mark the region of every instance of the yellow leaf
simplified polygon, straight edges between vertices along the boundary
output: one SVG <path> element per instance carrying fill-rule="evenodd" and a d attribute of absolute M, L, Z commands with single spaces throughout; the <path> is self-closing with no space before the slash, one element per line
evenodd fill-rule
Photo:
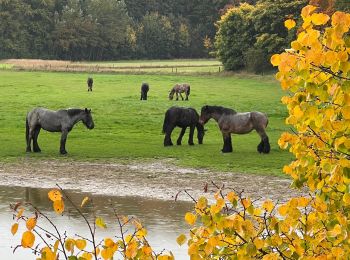
<path fill-rule="evenodd" d="M 284 22 L 285 27 L 289 30 L 295 27 L 296 26 L 296 22 L 292 19 L 289 19 Z"/>
<path fill-rule="evenodd" d="M 266 211 L 271 212 L 273 210 L 274 206 L 273 202 L 269 200 L 267 201 L 265 201 L 262 206 Z"/>
<path fill-rule="evenodd" d="M 275 54 L 271 57 L 271 61 L 270 59 L 272 65 L 274 66 L 278 66 L 280 64 L 281 60 L 281 58 L 279 54 Z"/>
<path fill-rule="evenodd" d="M 254 245 L 255 245 L 257 249 L 259 249 L 263 248 L 265 243 L 264 240 L 260 239 L 261 238 L 256 238 L 254 241 Z"/>
<path fill-rule="evenodd" d="M 30 248 L 34 245 L 35 239 L 35 238 L 34 234 L 30 231 L 27 231 L 23 233 L 21 243 L 22 247 L 26 248 Z"/>
<path fill-rule="evenodd" d="M 89 198 L 88 197 L 84 197 L 84 198 L 81 203 L 81 207 L 82 207 L 88 202 Z"/>
<path fill-rule="evenodd" d="M 147 234 L 147 230 L 144 228 L 139 229 L 136 233 L 136 235 L 138 238 L 142 238 L 146 236 Z"/>
<path fill-rule="evenodd" d="M 41 249 L 41 253 L 42 259 L 49 260 L 56 260 L 57 258 L 56 253 L 52 251 L 49 247 L 43 247 L 45 248 Z"/>
<path fill-rule="evenodd" d="M 113 250 L 110 248 L 105 248 L 107 249 L 102 249 L 101 251 L 101 255 L 103 259 L 108 260 L 108 259 L 112 259 L 112 258 L 114 254 Z"/>
<path fill-rule="evenodd" d="M 65 244 L 64 244 L 67 251 L 72 252 L 73 252 L 75 243 L 75 240 L 70 238 L 68 238 L 65 242 Z"/>
<path fill-rule="evenodd" d="M 56 251 L 57 252 L 60 241 L 61 240 L 56 240 L 56 242 L 54 244 L 54 252 L 56 255 Z"/>
<path fill-rule="evenodd" d="M 350 106 L 344 106 L 341 111 L 344 118 L 348 120 L 350 120 Z"/>
<path fill-rule="evenodd" d="M 190 225 L 194 225 L 196 221 L 196 215 L 193 214 L 189 212 L 187 212 L 185 216 L 185 221 Z"/>
<path fill-rule="evenodd" d="M 29 218 L 26 222 L 26 226 L 28 230 L 32 230 L 36 225 L 37 221 L 36 218 Z"/>
<path fill-rule="evenodd" d="M 283 205 L 281 206 L 280 206 L 278 210 L 280 214 L 280 215 L 284 216 L 287 214 L 289 207 L 287 205 Z"/>
<path fill-rule="evenodd" d="M 306 18 L 307 17 L 311 15 L 317 8 L 317 7 L 310 5 L 306 5 L 308 6 L 305 6 L 302 10 L 301 14 L 303 19 L 305 20 Z"/>
<path fill-rule="evenodd" d="M 13 236 L 14 235 L 17 233 L 18 227 L 18 223 L 14 223 L 11 228 L 11 232 Z"/>
<path fill-rule="evenodd" d="M 176 240 L 177 242 L 180 246 L 184 244 L 185 243 L 187 239 L 185 235 L 183 234 L 182 234 L 178 236 Z"/>
<path fill-rule="evenodd" d="M 53 190 L 49 191 L 48 196 L 50 200 L 54 202 L 54 201 L 61 200 L 62 200 L 62 196 L 61 192 L 57 189 L 51 189 Z"/>
<path fill-rule="evenodd" d="M 58 214 L 62 214 L 64 210 L 64 204 L 63 200 L 55 200 L 53 204 L 54 211 Z"/>
<path fill-rule="evenodd" d="M 346 205 L 350 205 L 350 194 L 349 193 L 345 193 L 343 196 L 343 201 L 345 204 Z"/>
<path fill-rule="evenodd" d="M 312 13 L 311 19 L 313 24 L 318 25 L 323 25 L 327 23 L 330 18 L 328 15 L 321 13 L 314 13 L 313 15 Z"/>
<path fill-rule="evenodd" d="M 197 205 L 196 203 L 197 208 L 202 210 L 206 208 L 207 206 L 207 202 L 208 202 L 206 198 L 204 197 L 200 197 L 198 200 Z"/>
<path fill-rule="evenodd" d="M 92 260 L 92 254 L 87 252 L 85 252 L 80 256 L 86 260 Z"/>
<path fill-rule="evenodd" d="M 76 247 L 80 250 L 84 250 L 84 247 L 85 249 L 87 243 L 86 242 L 84 239 L 77 239 L 75 242 Z"/>
<path fill-rule="evenodd" d="M 105 223 L 103 218 L 99 217 L 97 217 L 95 222 L 98 227 L 103 228 L 107 228 L 107 225 Z"/>

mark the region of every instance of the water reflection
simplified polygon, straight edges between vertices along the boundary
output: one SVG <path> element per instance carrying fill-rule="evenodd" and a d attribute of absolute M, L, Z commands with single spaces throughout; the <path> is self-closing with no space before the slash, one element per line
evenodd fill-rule
<path fill-rule="evenodd" d="M 137 197 L 119 197 L 93 196 L 90 194 L 73 191 L 68 191 L 69 196 L 78 206 L 86 195 L 92 198 L 93 203 L 89 204 L 82 210 L 91 221 L 93 214 L 104 218 L 108 227 L 108 230 L 98 230 L 98 239 L 105 237 L 114 237 L 119 234 L 113 208 L 116 210 L 117 214 L 127 215 L 131 215 L 141 220 L 148 231 L 148 239 L 152 247 L 158 252 L 164 249 L 171 250 L 177 259 L 187 259 L 186 246 L 179 247 L 176 242 L 176 238 L 179 234 L 188 232 L 188 227 L 184 222 L 184 215 L 186 211 L 191 210 L 193 204 L 184 202 L 177 202 L 145 199 Z M 67 231 L 68 236 L 73 236 L 77 234 L 88 237 L 88 230 L 84 221 L 71 206 L 66 204 L 66 210 L 64 217 L 58 216 L 52 212 L 52 203 L 48 200 L 47 195 L 48 190 L 44 189 L 0 186 L 0 259 L 14 259 L 19 260 L 24 259 L 35 259 L 35 256 L 30 254 L 28 250 L 18 249 L 15 254 L 12 253 L 13 247 L 20 243 L 20 231 L 26 229 L 23 225 L 19 227 L 19 232 L 13 237 L 10 231 L 12 223 L 12 213 L 9 208 L 9 204 L 21 201 L 30 201 L 53 220 L 62 232 Z M 45 228 L 51 230 L 51 226 L 42 219 L 40 221 Z"/>

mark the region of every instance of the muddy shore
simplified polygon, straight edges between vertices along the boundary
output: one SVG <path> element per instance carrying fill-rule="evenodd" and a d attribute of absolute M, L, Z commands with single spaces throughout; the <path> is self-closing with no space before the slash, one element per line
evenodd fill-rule
<path fill-rule="evenodd" d="M 0 185 L 40 188 L 52 188 L 58 183 L 63 189 L 71 189 L 98 194 L 118 196 L 140 196 L 154 199 L 173 200 L 178 191 L 186 189 L 195 199 L 204 194 L 204 184 L 209 183 L 209 192 L 214 193 L 215 187 L 210 183 L 214 181 L 217 185 L 233 188 L 237 191 L 244 190 L 244 194 L 256 200 L 269 199 L 282 202 L 293 196 L 301 196 L 300 191 L 290 189 L 290 179 L 273 176 L 220 172 L 178 167 L 166 161 L 144 163 L 132 162 L 126 164 L 118 163 L 86 162 L 51 160 L 47 161 L 29 160 L 25 160 L 15 163 L 0 163 Z M 187 201 L 191 199 L 183 192 L 178 195 L 178 200 Z"/>

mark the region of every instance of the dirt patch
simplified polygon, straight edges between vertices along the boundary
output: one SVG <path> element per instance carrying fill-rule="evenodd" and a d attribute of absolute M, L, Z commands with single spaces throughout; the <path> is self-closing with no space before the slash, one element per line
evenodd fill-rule
<path fill-rule="evenodd" d="M 178 191 L 185 189 L 196 198 L 204 194 L 203 188 L 206 182 L 210 184 L 212 180 L 219 185 L 223 184 L 227 187 L 233 188 L 238 191 L 244 190 L 246 195 L 254 199 L 267 199 L 278 200 L 282 202 L 293 196 L 298 196 L 302 195 L 300 191 L 289 189 L 291 180 L 278 177 L 246 174 L 215 172 L 204 170 L 177 167 L 166 161 L 145 163 L 132 162 L 127 164 L 115 163 L 102 163 L 80 162 L 72 161 L 68 162 L 64 162 L 56 160 L 45 161 L 29 160 L 24 160 L 19 163 L 4 163 L 0 164 L 0 185 L 45 188 L 49 188 L 54 187 L 56 183 L 65 189 L 73 189 L 96 194 L 123 196 L 140 196 L 150 198 L 168 200 L 173 200 Z M 178 197 L 179 200 L 189 201 L 191 199 L 182 192 Z M 209 192 L 213 193 L 215 189 L 213 185 L 209 185 Z"/>

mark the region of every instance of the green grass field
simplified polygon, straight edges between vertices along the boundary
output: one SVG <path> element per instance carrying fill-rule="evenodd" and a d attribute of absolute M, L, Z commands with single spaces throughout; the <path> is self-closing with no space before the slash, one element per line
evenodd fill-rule
<path fill-rule="evenodd" d="M 175 163 L 182 166 L 199 167 L 216 170 L 269 174 L 282 174 L 282 166 L 292 161 L 292 155 L 279 149 L 277 141 L 282 132 L 288 128 L 283 123 L 288 111 L 280 102 L 282 91 L 272 76 L 259 76 L 245 77 L 225 76 L 146 75 L 94 74 L 94 92 L 87 92 L 86 81 L 89 73 L 18 72 L 7 70 L 0 70 L 0 161 L 11 161 L 27 157 L 42 159 L 59 158 L 63 160 L 100 160 L 124 162 L 128 160 L 154 160 L 172 158 Z M 161 132 L 165 110 L 174 105 L 195 107 L 199 113 L 201 107 L 206 104 L 227 106 L 242 112 L 256 110 L 266 112 L 269 116 L 269 125 L 267 130 L 272 146 L 271 154 L 266 155 L 258 154 L 255 149 L 260 139 L 255 132 L 245 135 L 233 136 L 233 153 L 223 155 L 220 151 L 222 147 L 222 137 L 215 121 L 211 120 L 206 126 L 208 130 L 204 139 L 204 145 L 187 146 L 188 133 L 184 135 L 183 146 L 163 147 L 164 136 Z M 25 154 L 25 117 L 27 112 L 37 106 L 55 109 L 74 107 L 85 108 L 92 108 L 96 128 L 90 131 L 80 122 L 68 136 L 67 144 L 68 156 L 60 156 L 58 152 L 60 134 L 42 131 L 39 136 L 39 143 L 43 152 L 39 154 Z M 170 89 L 176 82 L 187 82 L 191 84 L 190 101 L 169 101 L 167 97 Z M 150 84 L 149 101 L 140 101 L 140 85 L 144 80 Z M 173 134 L 173 142 L 178 137 L 179 128 Z"/>

